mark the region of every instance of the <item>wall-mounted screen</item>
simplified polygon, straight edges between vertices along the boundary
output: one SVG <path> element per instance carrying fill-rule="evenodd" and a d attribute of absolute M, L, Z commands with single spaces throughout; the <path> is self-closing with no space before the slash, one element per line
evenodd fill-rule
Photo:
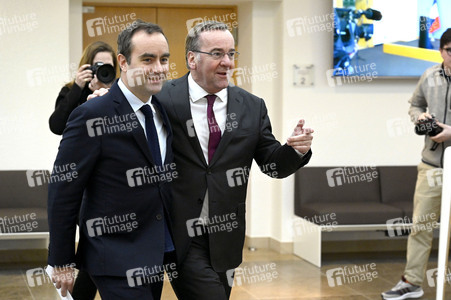
<path fill-rule="evenodd" d="M 334 19 L 334 56 L 333 76 L 358 76 L 371 70 L 375 70 L 378 77 L 419 77 L 429 67 L 443 61 L 439 51 L 439 43 L 442 33 L 451 26 L 451 1 L 447 0 L 333 0 Z"/>

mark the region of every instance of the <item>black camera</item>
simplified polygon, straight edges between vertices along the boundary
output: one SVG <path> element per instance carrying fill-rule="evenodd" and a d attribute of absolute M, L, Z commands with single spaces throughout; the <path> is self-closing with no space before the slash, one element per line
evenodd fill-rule
<path fill-rule="evenodd" d="M 422 135 L 435 136 L 444 130 L 436 123 L 436 119 L 433 115 L 432 118 L 428 118 L 423 120 L 418 120 L 415 126 L 415 133 L 419 135 Z"/>
<path fill-rule="evenodd" d="M 108 84 L 112 82 L 113 82 L 116 77 L 116 72 L 114 66 L 110 64 L 105 64 L 102 62 L 96 62 L 93 66 L 85 68 L 92 70 L 94 76 L 95 75 L 96 75 L 98 80 L 103 83 Z"/>

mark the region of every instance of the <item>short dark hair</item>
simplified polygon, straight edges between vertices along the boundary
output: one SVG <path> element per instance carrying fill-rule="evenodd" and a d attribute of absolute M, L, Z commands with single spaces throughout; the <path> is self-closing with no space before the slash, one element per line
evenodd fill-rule
<path fill-rule="evenodd" d="M 158 25 L 153 23 L 147 22 L 137 19 L 119 34 L 117 39 L 118 49 L 118 54 L 124 55 L 128 64 L 130 64 L 131 60 L 132 45 L 131 40 L 133 36 L 136 32 L 143 31 L 149 34 L 157 33 L 161 33 L 167 39 L 163 32 L 162 28 Z"/>
<path fill-rule="evenodd" d="M 228 26 L 222 22 L 212 21 L 205 21 L 207 22 L 202 22 L 195 25 L 189 32 L 186 38 L 185 43 L 185 54 L 186 64 L 189 70 L 188 59 L 188 51 L 198 51 L 201 46 L 199 42 L 199 38 L 201 33 L 203 32 L 221 30 L 219 31 L 224 31 L 228 30 Z"/>
<path fill-rule="evenodd" d="M 443 49 L 447 44 L 451 42 L 451 28 L 448 28 L 442 35 L 440 41 L 440 49 Z"/>

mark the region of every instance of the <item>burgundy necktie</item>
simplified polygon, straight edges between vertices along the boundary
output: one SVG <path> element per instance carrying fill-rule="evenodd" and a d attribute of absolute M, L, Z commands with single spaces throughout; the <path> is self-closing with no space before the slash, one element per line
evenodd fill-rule
<path fill-rule="evenodd" d="M 207 95 L 206 97 L 208 102 L 207 111 L 207 117 L 209 129 L 208 155 L 208 162 L 210 162 L 220 141 L 221 137 L 221 132 L 219 127 L 216 121 L 215 116 L 213 111 L 213 107 L 215 100 L 217 96 L 215 95 Z"/>

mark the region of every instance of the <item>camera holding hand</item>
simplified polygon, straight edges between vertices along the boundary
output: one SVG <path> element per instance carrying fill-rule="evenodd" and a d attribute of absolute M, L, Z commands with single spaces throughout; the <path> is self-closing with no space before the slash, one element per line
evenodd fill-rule
<path fill-rule="evenodd" d="M 415 133 L 419 135 L 427 135 L 432 137 L 435 136 L 441 132 L 442 132 L 443 128 L 442 128 L 438 125 L 436 121 L 435 116 L 432 115 L 432 116 L 425 119 L 418 120 L 415 126 Z M 430 150 L 435 151 L 438 146 L 438 142 L 434 142 L 434 143 Z"/>
<path fill-rule="evenodd" d="M 436 121 L 435 116 L 433 116 L 430 118 L 419 120 L 418 120 L 415 126 L 415 133 L 419 135 L 422 135 L 435 136 L 444 130 L 438 125 Z"/>
<path fill-rule="evenodd" d="M 116 72 L 114 67 L 110 64 L 105 64 L 102 62 L 96 62 L 95 64 L 89 67 L 85 68 L 85 70 L 88 69 L 92 70 L 93 76 L 96 75 L 98 80 L 103 83 L 106 84 L 113 82 L 116 76 Z"/>

